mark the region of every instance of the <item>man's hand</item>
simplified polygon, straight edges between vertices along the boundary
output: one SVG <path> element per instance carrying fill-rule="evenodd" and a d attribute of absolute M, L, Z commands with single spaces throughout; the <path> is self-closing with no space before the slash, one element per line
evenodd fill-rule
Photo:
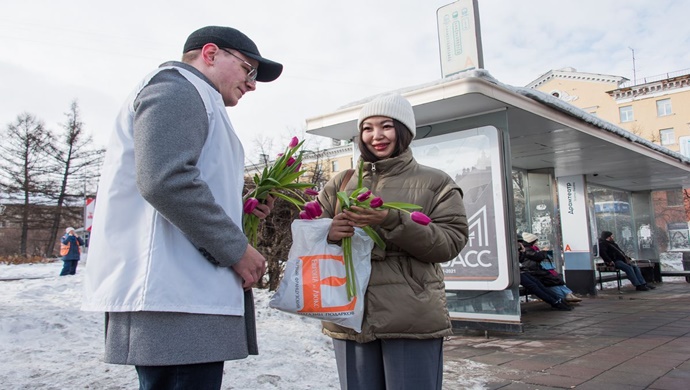
<path fill-rule="evenodd" d="M 261 202 L 253 209 L 252 213 L 260 219 L 265 219 L 269 215 L 272 210 L 274 206 L 275 198 L 269 194 L 266 199 L 266 203 Z"/>
<path fill-rule="evenodd" d="M 252 285 L 260 280 L 264 274 L 266 269 L 266 261 L 263 255 L 250 245 L 247 245 L 247 248 L 244 254 L 241 258 L 239 262 L 233 265 L 232 268 L 243 280 L 243 288 L 246 290 L 250 289 Z"/>

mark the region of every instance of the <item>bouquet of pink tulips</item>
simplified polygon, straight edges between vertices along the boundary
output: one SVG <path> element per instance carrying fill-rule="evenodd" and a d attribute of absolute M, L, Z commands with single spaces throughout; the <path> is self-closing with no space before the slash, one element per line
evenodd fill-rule
<path fill-rule="evenodd" d="M 409 214 L 412 220 L 417 223 L 425 226 L 432 222 L 430 218 L 424 214 L 418 211 L 409 211 L 412 210 L 419 210 L 423 207 L 414 204 L 399 202 L 384 202 L 382 198 L 378 197 L 373 197 L 371 191 L 362 185 L 363 177 L 363 163 L 360 161 L 358 172 L 358 184 L 356 189 L 352 193 L 348 195 L 346 191 L 337 192 L 337 196 L 340 204 L 341 211 L 346 210 L 353 206 L 375 209 L 393 209 L 403 211 Z M 344 237 L 342 241 L 343 254 L 346 272 L 346 286 L 349 300 L 356 295 L 356 290 L 353 261 L 352 260 L 352 242 L 351 237 Z M 312 219 L 321 215 L 321 209 L 318 203 L 314 201 L 305 204 L 305 210 L 300 213 L 300 218 L 307 219 Z M 364 226 L 363 229 L 379 248 L 385 249 L 385 243 L 374 229 L 369 226 Z"/>
<path fill-rule="evenodd" d="M 299 183 L 298 179 L 306 170 L 301 170 L 303 151 L 299 151 L 304 141 L 300 142 L 297 137 L 293 137 L 285 152 L 280 154 L 272 165 L 264 167 L 262 174 L 255 174 L 253 180 L 255 188 L 244 196 L 243 219 L 243 225 L 244 231 L 251 244 L 256 247 L 259 222 L 259 218 L 252 214 L 255 207 L 269 195 L 286 200 L 300 209 L 305 205 L 305 195 L 312 195 L 319 194 L 312 189 L 315 185 L 311 183 Z"/>

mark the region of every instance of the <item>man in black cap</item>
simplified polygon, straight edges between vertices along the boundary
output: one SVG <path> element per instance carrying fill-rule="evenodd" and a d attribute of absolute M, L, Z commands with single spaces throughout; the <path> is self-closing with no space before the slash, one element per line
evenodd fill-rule
<path fill-rule="evenodd" d="M 631 263 L 631 260 L 617 244 L 614 239 L 613 233 L 609 231 L 602 231 L 599 241 L 599 255 L 605 262 L 608 265 L 624 271 L 631 283 L 635 286 L 637 291 L 646 291 L 657 288 L 647 284 L 639 268 L 635 265 Z"/>
<path fill-rule="evenodd" d="M 227 114 L 226 107 L 236 105 L 243 95 L 256 89 L 256 83 L 273 81 L 282 73 L 282 65 L 261 56 L 254 42 L 238 30 L 228 27 L 208 26 L 193 32 L 184 45 L 182 61 L 166 62 L 144 79 L 126 101 L 119 115 L 109 144 L 99 186 L 85 286 L 84 310 L 106 311 L 105 362 L 136 366 L 141 389 L 220 389 L 222 381 L 224 361 L 244 358 L 257 352 L 254 311 L 251 287 L 265 272 L 265 258 L 249 244 L 242 230 L 242 192 L 244 180 L 244 151 Z M 257 207 L 253 213 L 263 219 L 271 211 L 273 202 L 270 198 L 267 203 Z"/>

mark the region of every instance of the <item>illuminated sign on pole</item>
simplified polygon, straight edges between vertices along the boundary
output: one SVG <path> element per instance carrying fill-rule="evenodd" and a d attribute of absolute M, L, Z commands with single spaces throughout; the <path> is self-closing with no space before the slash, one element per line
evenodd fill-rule
<path fill-rule="evenodd" d="M 483 58 L 477 0 L 460 0 L 437 9 L 437 18 L 442 78 L 467 70 L 483 68 Z"/>

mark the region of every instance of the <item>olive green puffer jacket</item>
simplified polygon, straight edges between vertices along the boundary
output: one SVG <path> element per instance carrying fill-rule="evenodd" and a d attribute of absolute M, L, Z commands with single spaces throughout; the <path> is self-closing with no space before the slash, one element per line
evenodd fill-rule
<path fill-rule="evenodd" d="M 420 339 L 439 338 L 452 334 L 452 328 L 446 305 L 443 272 L 439 264 L 455 258 L 467 242 L 468 232 L 467 220 L 461 190 L 451 178 L 442 171 L 418 164 L 409 149 L 399 156 L 374 163 L 364 163 L 363 185 L 386 202 L 406 202 L 422 206 L 422 212 L 431 218 L 432 222 L 427 227 L 412 221 L 408 213 L 390 209 L 388 215 L 380 226 L 374 227 L 386 244 L 385 252 L 376 246 L 372 252 L 372 271 L 365 299 L 365 311 L 361 333 L 327 322 L 323 322 L 323 332 L 333 338 L 353 340 L 363 342 L 387 338 L 407 338 Z M 324 217 L 331 218 L 335 212 L 338 191 L 344 178 L 344 171 L 329 181 L 319 196 L 319 201 L 324 209 Z M 356 171 L 345 188 L 349 194 L 358 186 Z"/>

